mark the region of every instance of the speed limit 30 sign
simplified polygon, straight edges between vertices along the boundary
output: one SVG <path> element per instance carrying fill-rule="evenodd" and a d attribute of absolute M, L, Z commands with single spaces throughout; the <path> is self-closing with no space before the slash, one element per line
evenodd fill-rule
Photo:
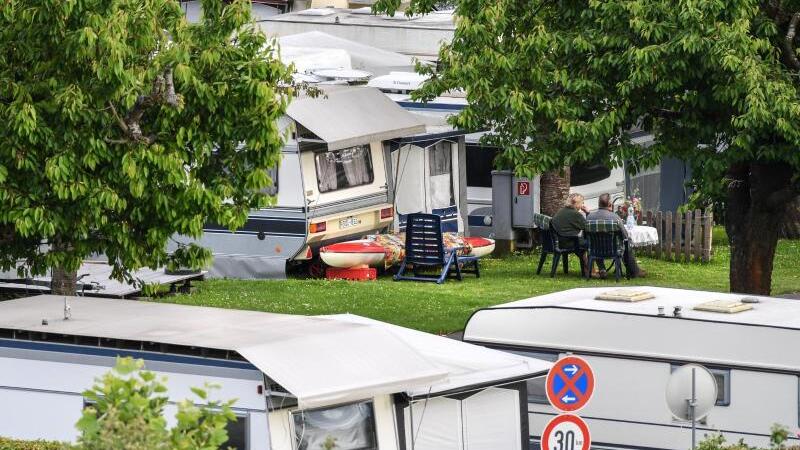
<path fill-rule="evenodd" d="M 541 438 L 541 450 L 589 450 L 591 442 L 590 432 L 586 423 L 578 416 L 568 414 L 564 414 L 556 417 L 549 422 L 545 428 Z"/>

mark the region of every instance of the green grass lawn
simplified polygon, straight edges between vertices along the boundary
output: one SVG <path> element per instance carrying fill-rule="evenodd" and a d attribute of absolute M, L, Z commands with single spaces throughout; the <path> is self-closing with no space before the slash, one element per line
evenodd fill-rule
<path fill-rule="evenodd" d="M 416 282 L 394 282 L 387 276 L 371 282 L 357 282 L 295 279 L 278 281 L 262 280 L 213 280 L 197 283 L 197 289 L 193 294 L 162 297 L 159 301 L 306 315 L 352 313 L 428 332 L 445 333 L 460 330 L 471 313 L 478 308 L 576 287 L 618 285 L 612 280 L 588 282 L 577 277 L 578 261 L 572 257 L 569 276 L 560 271 L 553 280 L 544 274 L 549 262 L 540 276 L 534 274 L 539 254 L 515 254 L 503 259 L 485 259 L 481 261 L 482 276 L 479 280 L 469 275 L 463 282 L 449 281 L 442 285 Z M 628 284 L 679 287 L 718 291 L 728 291 L 729 250 L 722 233 L 715 233 L 715 254 L 711 263 L 705 264 L 667 262 L 644 257 L 639 258 L 641 266 L 647 270 L 648 278 L 619 282 L 620 286 Z M 773 278 L 773 295 L 800 291 L 800 241 L 780 241 Z"/>

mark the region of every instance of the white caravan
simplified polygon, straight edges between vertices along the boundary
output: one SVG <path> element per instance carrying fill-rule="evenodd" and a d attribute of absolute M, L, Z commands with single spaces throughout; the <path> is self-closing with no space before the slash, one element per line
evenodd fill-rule
<path fill-rule="evenodd" d="M 73 441 L 77 438 L 76 424 L 86 403 L 82 393 L 114 365 L 116 356 L 129 356 L 145 360 L 145 368 L 167 377 L 169 418 L 174 417 L 176 401 L 193 397 L 189 388 L 211 383 L 222 387 L 212 392 L 212 399 L 238 399 L 232 407 L 238 419 L 229 425 L 229 445 L 238 450 L 307 450 L 324 448 L 325 442 L 336 442 L 336 448 L 367 450 L 527 450 L 528 435 L 525 405 L 526 380 L 546 373 L 551 363 L 492 350 L 351 315 L 312 317 L 112 299 L 46 295 L 0 302 L 0 405 L 0 437 Z M 65 320 L 63 314 L 65 301 L 71 306 L 71 319 Z"/>
<path fill-rule="evenodd" d="M 743 441 L 749 445 L 768 447 L 771 426 L 779 424 L 790 428 L 790 444 L 797 444 L 800 366 L 800 303 L 794 300 L 653 287 L 630 288 L 654 294 L 654 298 L 633 303 L 594 299 L 610 288 L 574 289 L 487 308 L 475 312 L 465 326 L 464 341 L 532 357 L 553 360 L 568 353 L 584 357 L 594 369 L 596 383 L 593 398 L 580 414 L 589 424 L 595 449 L 667 449 L 684 450 L 692 447 L 688 423 L 673 418 L 666 404 L 666 385 L 671 372 L 677 367 L 689 363 L 701 364 L 710 369 L 717 381 L 718 393 L 716 405 L 698 427 L 698 436 L 722 433 L 728 442 Z M 538 440 L 546 423 L 556 412 L 547 403 L 543 378 L 528 383 L 529 423 L 532 439 Z M 718 300 L 743 301 L 748 310 L 732 313 L 700 311 L 695 308 L 719 309 L 721 305 L 708 303 Z"/>
<path fill-rule="evenodd" d="M 399 107 L 376 89 L 364 87 L 328 86 L 318 98 L 299 98 L 291 102 L 283 124 L 291 133 L 282 151 L 280 165 L 272 174 L 277 183 L 268 191 L 277 198 L 273 206 L 251 212 L 245 225 L 233 232 L 222 226 L 207 224 L 198 243 L 212 251 L 214 258 L 209 277 L 258 278 L 285 277 L 287 266 L 312 259 L 319 247 L 334 242 L 360 238 L 365 234 L 387 229 L 394 217 L 390 187 L 389 140 L 425 132 L 425 126 L 417 117 Z"/>

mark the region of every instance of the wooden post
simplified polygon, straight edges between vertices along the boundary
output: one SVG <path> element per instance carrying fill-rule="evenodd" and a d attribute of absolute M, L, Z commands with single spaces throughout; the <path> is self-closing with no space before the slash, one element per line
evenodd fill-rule
<path fill-rule="evenodd" d="M 693 254 L 695 262 L 700 262 L 702 257 L 702 249 L 703 245 L 702 238 L 702 211 L 699 209 L 694 209 L 694 219 L 693 242 Z"/>
<path fill-rule="evenodd" d="M 686 263 L 691 262 L 692 235 L 692 212 L 688 210 L 685 214 L 685 225 L 684 242 L 684 257 Z"/>
<path fill-rule="evenodd" d="M 673 251 L 674 255 L 674 259 L 679 262 L 681 257 L 682 251 L 682 220 L 683 216 L 679 213 L 677 211 L 675 215 L 674 238 L 673 237 L 674 245 Z"/>
<path fill-rule="evenodd" d="M 656 227 L 659 237 L 659 243 L 655 247 L 655 257 L 660 259 L 665 243 L 665 235 L 663 231 L 662 214 L 661 210 L 656 212 L 654 226 Z"/>
<path fill-rule="evenodd" d="M 665 239 L 665 254 L 664 259 L 668 261 L 672 260 L 673 235 L 672 220 L 672 215 L 673 215 L 671 211 L 667 211 L 665 215 L 665 221 L 664 225 L 666 238 Z"/>
<path fill-rule="evenodd" d="M 711 209 L 707 209 L 705 216 L 705 226 L 703 240 L 703 257 L 702 259 L 704 263 L 710 261 L 711 253 L 712 238 L 713 228 L 713 213 Z"/>
<path fill-rule="evenodd" d="M 647 210 L 645 214 L 646 225 L 652 227 L 654 226 L 653 221 L 653 214 L 652 210 Z M 650 245 L 649 245 L 643 248 L 643 250 L 644 254 L 648 256 L 652 256 L 654 252 L 654 246 Z"/>

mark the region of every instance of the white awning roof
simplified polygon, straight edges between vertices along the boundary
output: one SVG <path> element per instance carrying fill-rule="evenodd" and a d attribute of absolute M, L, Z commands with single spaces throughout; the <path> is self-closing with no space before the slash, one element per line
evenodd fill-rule
<path fill-rule="evenodd" d="M 376 89 L 365 87 L 325 88 L 324 94 L 315 98 L 305 97 L 292 100 L 286 113 L 293 119 L 328 144 L 329 150 L 334 150 L 417 134 L 425 131 L 425 126 L 417 117 L 405 110 Z"/>
<path fill-rule="evenodd" d="M 44 295 L 0 302 L 0 328 L 66 335 L 137 341 L 235 351 L 297 398 L 301 408 L 311 408 L 364 399 L 379 395 L 405 392 L 414 395 L 443 392 L 462 387 L 480 385 L 539 373 L 548 369 L 549 363 L 504 353 L 351 315 L 322 317 L 302 316 L 116 299 L 69 297 L 73 318 L 63 320 L 63 296 Z"/>
<path fill-rule="evenodd" d="M 387 330 L 405 342 L 448 374 L 447 380 L 434 381 L 431 385 L 407 389 L 405 393 L 414 396 L 443 393 L 477 386 L 494 385 L 510 380 L 516 380 L 544 373 L 553 365 L 548 361 L 530 358 L 471 344 L 354 315 L 347 315 L 328 316 L 349 323 L 369 324 Z"/>

